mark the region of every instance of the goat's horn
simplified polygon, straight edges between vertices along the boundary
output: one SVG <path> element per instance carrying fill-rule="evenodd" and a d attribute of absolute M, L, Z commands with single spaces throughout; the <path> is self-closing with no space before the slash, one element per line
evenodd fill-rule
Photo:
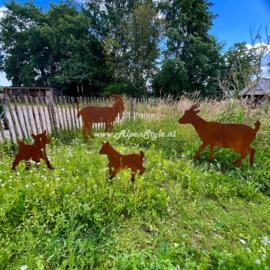
<path fill-rule="evenodd" d="M 120 99 L 118 100 L 121 101 L 123 102 L 123 100 L 121 96 L 122 95 L 112 94 L 114 95 L 110 95 L 108 99 L 109 100 L 113 97 Z"/>
<path fill-rule="evenodd" d="M 194 110 L 200 107 L 198 106 L 200 105 L 195 104 L 197 105 L 193 105 L 190 109 L 190 110 Z"/>

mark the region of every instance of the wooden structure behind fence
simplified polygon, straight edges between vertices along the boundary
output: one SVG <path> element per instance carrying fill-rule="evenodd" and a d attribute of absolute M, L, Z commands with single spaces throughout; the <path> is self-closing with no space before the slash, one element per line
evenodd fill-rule
<path fill-rule="evenodd" d="M 45 103 L 37 98 L 33 99 L 31 96 L 30 99 L 26 97 L 22 100 L 13 96 L 13 103 L 7 96 L 6 102 L 9 109 L 8 113 L 4 115 L 8 124 L 9 130 L 3 130 L 3 126 L 0 124 L 0 141 L 7 139 L 13 142 L 17 142 L 18 139 L 32 139 L 31 134 L 37 134 L 47 130 L 47 132 L 57 137 L 62 132 L 65 130 L 69 130 L 82 129 L 82 118 L 77 118 L 77 112 L 82 108 L 88 106 L 98 106 L 103 107 L 108 106 L 112 107 L 114 102 L 113 98 L 110 102 L 107 98 L 73 97 L 64 96 L 57 98 L 47 98 Z M 121 122 L 133 119 L 140 118 L 148 121 L 152 120 L 159 121 L 165 118 L 172 119 L 180 116 L 176 114 L 177 108 L 177 102 L 171 100 L 159 99 L 146 99 L 142 98 L 136 99 L 128 98 L 123 98 L 125 105 L 125 109 Z M 94 124 L 93 127 L 94 131 L 103 130 L 103 132 L 106 124 L 102 123 L 100 124 Z M 116 120 L 116 124 L 120 124 L 119 115 Z"/>

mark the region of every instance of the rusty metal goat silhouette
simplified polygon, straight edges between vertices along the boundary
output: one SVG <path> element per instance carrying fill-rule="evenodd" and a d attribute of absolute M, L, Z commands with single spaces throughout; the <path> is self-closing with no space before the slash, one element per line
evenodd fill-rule
<path fill-rule="evenodd" d="M 140 156 L 139 154 L 135 154 L 123 155 L 118 152 L 111 146 L 109 142 L 106 143 L 102 142 L 102 147 L 99 152 L 101 154 L 108 155 L 109 162 L 108 166 L 109 168 L 109 172 L 111 176 L 110 179 L 113 179 L 117 173 L 123 169 L 131 169 L 132 173 L 131 177 L 131 181 L 134 182 L 135 180 L 135 175 L 138 169 L 140 171 L 139 176 L 143 174 L 145 170 L 143 163 L 144 152 L 140 151 Z M 114 169 L 114 171 L 112 171 L 112 166 Z"/>
<path fill-rule="evenodd" d="M 252 166 L 254 158 L 255 150 L 249 146 L 255 138 L 258 130 L 260 126 L 260 122 L 258 120 L 255 124 L 255 128 L 253 129 L 247 125 L 239 124 L 224 124 L 216 122 L 208 122 L 203 119 L 197 115 L 200 111 L 197 105 L 193 105 L 188 111 L 186 108 L 184 115 L 179 120 L 179 124 L 192 124 L 196 130 L 199 136 L 203 143 L 200 147 L 198 151 L 193 158 L 196 159 L 199 155 L 202 150 L 208 145 L 210 145 L 210 157 L 206 160 L 211 161 L 213 157 L 213 151 L 215 146 L 233 149 L 235 153 L 242 153 L 239 159 L 232 163 L 234 165 L 239 164 L 247 155 L 247 151 L 250 152 L 250 166 Z"/>
<path fill-rule="evenodd" d="M 114 94 L 109 96 L 109 101 L 113 96 L 114 98 L 119 100 L 116 100 L 113 106 L 114 107 L 103 107 L 89 106 L 82 109 L 77 113 L 77 118 L 82 117 L 84 123 L 83 128 L 84 136 L 87 140 L 86 129 L 89 133 L 92 138 L 94 138 L 91 132 L 91 128 L 93 123 L 105 123 L 105 130 L 106 134 L 109 126 L 110 130 L 110 133 L 112 133 L 113 126 L 112 124 L 115 120 L 119 113 L 122 120 L 123 112 L 125 109 L 123 100 L 121 96 L 119 95 Z"/>
<path fill-rule="evenodd" d="M 43 133 L 36 135 L 32 134 L 32 136 L 35 141 L 33 145 L 27 145 L 23 142 L 22 141 L 18 141 L 19 149 L 19 151 L 15 158 L 13 162 L 11 171 L 16 171 L 16 168 L 20 161 L 25 160 L 26 164 L 25 170 L 29 170 L 31 168 L 30 161 L 31 159 L 36 162 L 35 167 L 38 168 L 39 166 L 40 159 L 43 159 L 47 165 L 48 168 L 52 170 L 54 169 L 51 165 L 47 157 L 46 152 L 45 146 L 50 143 L 50 139 L 46 136 L 46 129 Z"/>

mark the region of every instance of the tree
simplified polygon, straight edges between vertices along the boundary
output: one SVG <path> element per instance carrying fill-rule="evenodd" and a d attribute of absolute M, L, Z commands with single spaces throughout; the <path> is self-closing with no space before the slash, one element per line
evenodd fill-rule
<path fill-rule="evenodd" d="M 269 76 L 269 74 L 265 74 L 262 68 L 262 64 L 269 54 L 270 52 L 270 36 L 268 33 L 268 29 L 270 24 L 266 24 L 265 29 L 265 37 L 264 41 L 263 39 L 261 31 L 261 26 L 254 32 L 254 26 L 250 28 L 251 45 L 244 43 L 237 43 L 224 54 L 226 65 L 223 70 L 219 75 L 216 80 L 218 85 L 224 93 L 239 96 L 240 91 L 247 87 L 248 91 L 251 92 L 251 100 L 250 104 L 252 104 L 258 84 L 260 80 L 263 76 Z"/>
<path fill-rule="evenodd" d="M 156 10 L 147 3 L 143 3 L 135 7 L 133 12 L 125 16 L 125 18 L 119 26 L 119 32 L 114 34 L 110 33 L 106 39 L 105 37 L 105 43 L 104 47 L 107 57 L 107 65 L 114 74 L 116 80 L 127 79 L 136 91 L 141 95 L 146 92 L 146 84 L 152 77 L 157 68 L 156 61 L 159 55 L 159 50 L 158 46 L 160 41 L 160 35 L 162 24 L 162 20 L 158 18 Z"/>
<path fill-rule="evenodd" d="M 77 85 L 83 85 L 87 94 L 97 95 L 109 80 L 104 69 L 106 69 L 102 47 L 99 41 L 90 33 L 91 21 L 80 10 L 78 5 L 72 1 L 67 0 L 58 4 L 50 3 L 50 9 L 36 8 L 33 2 L 27 2 L 22 5 L 12 0 L 12 1 L 5 3 L 8 10 L 6 15 L 0 22 L 1 27 L 0 40 L 2 44 L 2 52 L 4 52 L 1 63 L 1 70 L 6 72 L 8 80 L 12 80 L 12 84 L 17 86 L 24 85 L 51 85 L 69 91 L 69 94 L 77 95 Z"/>
<path fill-rule="evenodd" d="M 229 48 L 229 50 L 224 54 L 225 64 L 223 69 L 221 69 L 217 80 L 214 78 L 217 82 L 218 85 L 225 95 L 231 95 L 238 96 L 239 92 L 247 86 L 252 81 L 253 73 L 253 65 L 256 60 L 256 57 L 252 51 L 248 49 L 246 42 L 240 43 L 235 43 L 233 47 Z"/>
<path fill-rule="evenodd" d="M 207 33 L 213 24 L 212 21 L 215 17 L 209 9 L 213 4 L 205 0 L 175 0 L 161 2 L 159 6 L 166 19 L 166 29 L 165 34 L 166 42 L 166 46 L 163 52 L 165 60 L 163 61 L 161 69 L 156 75 L 153 82 L 153 87 L 157 95 L 162 94 L 171 94 L 175 96 L 179 96 L 186 92 L 200 92 L 200 96 L 212 96 L 217 94 L 217 86 L 213 83 L 212 78 L 216 76 L 218 71 L 224 64 L 223 58 L 220 52 L 223 46 L 212 36 Z"/>

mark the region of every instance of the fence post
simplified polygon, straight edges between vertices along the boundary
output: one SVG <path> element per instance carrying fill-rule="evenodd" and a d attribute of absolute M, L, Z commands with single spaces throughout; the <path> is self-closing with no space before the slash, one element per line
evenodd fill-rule
<path fill-rule="evenodd" d="M 76 117 L 75 108 L 74 97 L 71 97 L 72 105 L 72 110 L 73 108 L 72 113 L 73 111 L 72 117 L 74 120 L 74 129 L 75 129 L 79 126 L 77 124 Z"/>
<path fill-rule="evenodd" d="M 0 129 L 3 139 L 3 141 L 7 139 L 6 138 L 3 130 L 2 124 L 2 120 L 0 117 L 0 122 L 1 120 L 0 125 Z M 4 107 L 1 108 L 4 110 Z"/>
<path fill-rule="evenodd" d="M 47 133 L 49 133 L 48 125 L 47 124 L 46 115 L 45 111 L 44 104 L 43 100 L 41 98 L 42 108 L 43 111 L 41 112 L 43 112 L 45 125 Z"/>
<path fill-rule="evenodd" d="M 40 110 L 39 101 L 38 97 L 35 97 L 35 99 L 37 106 L 39 119 L 41 128 L 41 133 L 44 132 L 45 128 L 44 130 L 44 124 L 42 119 L 42 115 Z"/>
<path fill-rule="evenodd" d="M 70 117 L 70 122 L 71 124 L 70 123 L 71 129 L 72 131 L 74 129 L 73 122 L 72 112 L 71 101 L 71 97 L 67 97 L 69 106 L 68 108 L 70 116 L 69 119 Z"/>
<path fill-rule="evenodd" d="M 30 127 L 30 134 L 29 138 L 32 138 L 30 137 L 33 132 L 34 134 L 34 132 L 31 120 L 30 111 L 28 104 L 28 100 L 27 96 L 24 96 L 24 100 L 26 105 L 26 110 L 28 118 L 28 120 Z"/>
<path fill-rule="evenodd" d="M 16 97 L 14 95 L 13 97 L 14 101 L 15 115 L 16 113 L 18 123 L 21 130 L 23 139 L 26 139 L 26 136 L 24 131 L 23 128 L 20 117 L 18 110 L 17 105 Z"/>
<path fill-rule="evenodd" d="M 32 110 L 32 113 L 34 121 L 34 125 L 32 126 L 35 126 L 36 132 L 37 135 L 39 133 L 38 128 L 36 117 L 34 108 L 33 101 L 32 97 L 30 97 L 31 106 Z"/>
<path fill-rule="evenodd" d="M 69 121 L 68 117 L 67 104 L 66 98 L 64 95 L 63 99 L 64 97 L 64 103 L 65 111 L 64 109 L 67 123 L 67 129 L 70 130 L 71 130 Z"/>
<path fill-rule="evenodd" d="M 5 112 L 3 101 L 1 97 L 0 100 L 0 101 L 2 105 L 4 116 L 5 119 L 7 123 L 9 131 L 10 138 L 13 143 L 14 143 L 14 142 L 11 130 L 11 126 L 8 118 L 6 114 L 6 110 Z"/>
<path fill-rule="evenodd" d="M 52 124 L 54 131 L 55 135 L 58 135 L 57 126 L 56 117 L 53 101 L 53 97 L 49 97 L 49 105 L 48 103 L 50 114 L 51 114 Z"/>
<path fill-rule="evenodd" d="M 17 140 L 18 138 L 19 140 L 19 134 L 17 129 L 16 122 L 11 108 L 10 101 L 10 100 L 7 96 L 6 101 L 6 102 L 10 112 L 11 118 L 14 128 Z"/>
<path fill-rule="evenodd" d="M 64 97 L 59 97 L 60 105 L 61 112 L 63 123 L 63 129 L 66 130 L 67 130 L 66 121 L 63 108 L 62 99 Z"/>
<path fill-rule="evenodd" d="M 135 106 L 136 98 L 131 98 L 131 106 L 130 115 L 130 119 L 133 119 L 134 118 L 134 114 Z"/>
<path fill-rule="evenodd" d="M 77 97 L 77 113 L 78 113 L 79 109 L 80 111 L 79 102 L 79 97 Z M 80 131 L 81 129 L 81 125 L 80 118 L 78 118 L 78 124 Z M 77 118 L 77 114 L 76 115 Z"/>

